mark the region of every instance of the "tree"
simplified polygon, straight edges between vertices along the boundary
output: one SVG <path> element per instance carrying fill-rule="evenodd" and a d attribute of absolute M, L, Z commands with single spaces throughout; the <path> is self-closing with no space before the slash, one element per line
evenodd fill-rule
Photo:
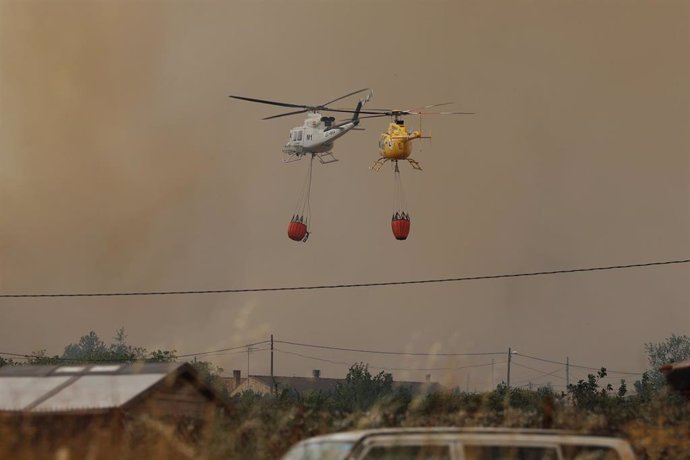
<path fill-rule="evenodd" d="M 600 387 L 600 381 L 607 376 L 606 369 L 602 367 L 596 375 L 588 373 L 587 380 L 580 380 L 575 384 L 568 385 L 568 393 L 572 396 L 575 406 L 579 408 L 591 410 L 601 405 L 602 401 L 608 397 L 608 393 L 614 390 L 610 383 L 604 387 Z M 625 389 L 619 390 L 625 395 Z"/>
<path fill-rule="evenodd" d="M 174 350 L 161 350 L 160 349 L 149 352 L 146 359 L 146 362 L 159 362 L 166 363 L 173 362 L 177 360 L 176 351 Z"/>
<path fill-rule="evenodd" d="M 224 369 L 208 361 L 199 361 L 195 359 L 189 363 L 199 372 L 202 379 L 210 382 L 221 375 Z"/>
<path fill-rule="evenodd" d="M 87 335 L 82 336 L 77 343 L 73 343 L 66 346 L 63 355 L 59 358 L 62 362 L 71 360 L 83 362 L 132 362 L 136 361 L 157 362 L 172 362 L 176 360 L 176 354 L 175 350 L 157 350 L 149 352 L 143 347 L 138 347 L 129 345 L 126 340 L 127 336 L 123 327 L 116 331 L 111 344 L 106 344 L 94 331 L 90 331 Z M 45 361 L 44 350 L 42 355 L 36 357 Z"/>
<path fill-rule="evenodd" d="M 644 372 L 641 380 L 634 381 L 635 390 L 639 398 L 644 401 L 648 401 L 651 400 L 658 390 L 655 385 L 651 380 L 649 372 Z"/>
<path fill-rule="evenodd" d="M 87 335 L 82 336 L 76 344 L 74 343 L 68 344 L 65 348 L 62 357 L 63 359 L 72 360 L 82 360 L 97 361 L 106 360 L 106 356 L 108 352 L 108 348 L 105 344 L 94 331 L 90 331 Z"/>
<path fill-rule="evenodd" d="M 347 411 L 366 410 L 383 397 L 391 395 L 393 388 L 393 379 L 391 374 L 382 371 L 378 374 L 374 376 L 368 371 L 368 365 L 363 363 L 355 363 L 349 370 L 344 383 L 337 383 L 335 391 L 336 404 L 342 410 Z"/>
<path fill-rule="evenodd" d="M 124 327 L 117 330 L 114 338 L 114 342 L 110 345 L 108 352 L 118 357 L 127 358 L 133 360 L 139 360 L 146 359 L 147 355 L 146 349 L 142 347 L 132 347 L 126 343 L 126 336 Z"/>
<path fill-rule="evenodd" d="M 673 334 L 669 338 L 657 343 L 645 343 L 645 349 L 648 355 L 648 361 L 651 368 L 648 372 L 649 383 L 654 388 L 658 389 L 662 387 L 664 383 L 664 378 L 659 369 L 662 365 L 685 360 L 690 359 L 690 337 L 683 335 L 680 336 Z"/>
<path fill-rule="evenodd" d="M 28 358 L 25 364 L 32 365 L 47 365 L 62 364 L 63 360 L 57 355 L 52 356 L 48 356 L 45 349 L 40 349 L 42 350 L 32 352 Z"/>
<path fill-rule="evenodd" d="M 208 361 L 199 361 L 195 358 L 194 360 L 189 362 L 198 372 L 201 379 L 203 381 L 213 388 L 225 399 L 229 398 L 229 393 L 227 388 L 222 381 L 221 374 L 223 373 L 224 369 Z"/>

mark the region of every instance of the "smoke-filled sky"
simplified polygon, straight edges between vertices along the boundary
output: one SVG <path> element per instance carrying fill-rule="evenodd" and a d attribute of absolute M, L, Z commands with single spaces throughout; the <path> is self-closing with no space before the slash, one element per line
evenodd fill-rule
<path fill-rule="evenodd" d="M 548 270 L 686 258 L 690 253 L 690 114 L 689 3 L 685 1 L 325 1 L 0 1 L 0 291 L 4 294 L 189 290 L 374 282 Z M 122 325 L 132 344 L 192 353 L 245 344 L 269 338 L 344 347 L 423 352 L 518 352 L 551 360 L 634 371 L 646 369 L 644 343 L 690 332 L 689 273 L 687 264 L 643 269 L 457 283 L 295 292 L 182 296 L 0 300 L 0 351 L 22 353 L 43 349 L 54 355 L 92 329 L 108 341 Z M 280 149 L 301 116 L 261 121 L 281 109 L 229 99 L 232 94 L 316 105 L 362 87 L 374 88 L 371 106 L 404 108 L 455 100 L 454 110 L 475 111 L 477 115 L 424 119 L 434 141 L 417 142 L 413 156 L 423 165 L 423 173 L 401 165 L 412 222 L 410 239 L 398 243 L 390 232 L 394 177 L 388 167 L 376 174 L 367 168 L 377 157 L 378 134 L 388 126 L 385 119 L 368 120 L 335 144 L 338 163 L 314 167 L 311 237 L 306 245 L 290 241 L 285 232 L 306 172 L 306 161 L 283 165 Z M 307 349 L 279 343 L 275 358 L 278 375 L 306 375 L 316 367 L 326 376 L 343 376 L 348 366 L 310 359 L 287 352 L 341 362 L 365 361 L 379 367 L 429 369 L 491 363 L 491 356 L 452 358 L 371 355 Z M 485 388 L 491 386 L 491 366 L 449 371 L 394 371 L 395 379 L 434 379 Z M 559 366 L 515 356 L 514 383 L 565 383 Z M 248 368 L 246 352 L 209 358 L 227 370 Z M 256 350 L 250 357 L 250 373 L 268 373 L 268 353 Z M 505 377 L 505 356 L 494 356 L 496 383 Z M 587 372 L 576 368 L 572 380 Z"/>

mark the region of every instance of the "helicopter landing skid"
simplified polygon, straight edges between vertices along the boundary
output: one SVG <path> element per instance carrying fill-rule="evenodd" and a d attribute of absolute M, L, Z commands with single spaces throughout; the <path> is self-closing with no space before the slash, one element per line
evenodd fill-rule
<path fill-rule="evenodd" d="M 289 153 L 284 153 L 283 158 L 283 163 L 289 163 L 299 161 L 302 157 L 304 155 L 300 155 Z"/>
<path fill-rule="evenodd" d="M 370 169 L 378 173 L 385 163 L 389 161 L 399 161 L 397 160 L 391 160 L 388 158 L 380 158 L 371 165 L 369 169 Z M 422 171 L 421 165 L 416 160 L 409 158 L 405 159 L 407 160 L 413 168 L 413 169 L 417 170 Z"/>
<path fill-rule="evenodd" d="M 409 158 L 407 160 L 415 170 L 423 171 L 420 165 L 416 160 Z"/>
<path fill-rule="evenodd" d="M 386 158 L 380 158 L 374 162 L 370 167 L 369 169 L 374 171 L 378 173 L 383 166 L 390 159 Z"/>
<path fill-rule="evenodd" d="M 319 153 L 316 154 L 321 164 L 328 164 L 333 163 L 339 161 L 337 158 L 336 159 L 330 150 L 329 152 Z"/>

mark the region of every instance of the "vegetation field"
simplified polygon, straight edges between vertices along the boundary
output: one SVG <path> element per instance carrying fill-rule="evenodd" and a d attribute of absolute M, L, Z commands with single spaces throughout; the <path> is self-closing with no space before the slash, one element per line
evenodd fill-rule
<path fill-rule="evenodd" d="M 444 392 L 415 397 L 403 389 L 393 390 L 388 379 L 368 374 L 365 366 L 353 366 L 346 383 L 332 393 L 313 393 L 301 396 L 286 389 L 274 397 L 246 393 L 229 401 L 230 411 L 225 415 L 215 415 L 203 421 L 191 420 L 169 424 L 146 415 L 103 418 L 63 417 L 26 418 L 6 416 L 0 420 L 0 458 L 34 459 L 47 458 L 62 460 L 88 458 L 137 459 L 141 458 L 264 459 L 278 458 L 294 443 L 309 436 L 345 430 L 379 427 L 447 426 L 482 426 L 567 429 L 580 432 L 617 435 L 629 439 L 640 458 L 659 459 L 690 459 L 690 403 L 682 398 L 662 392 L 649 397 L 643 395 L 627 396 L 598 386 L 598 376 L 592 375 L 590 380 L 573 386 L 568 393 L 556 393 L 547 388 L 532 391 L 521 389 L 508 390 L 504 385 L 489 393 Z"/>
<path fill-rule="evenodd" d="M 343 383 L 338 384 L 334 391 L 300 394 L 289 388 L 278 388 L 275 395 L 261 395 L 249 392 L 230 398 L 217 377 L 219 369 L 208 363 L 196 363 L 203 377 L 223 395 L 228 410 L 210 414 L 203 420 L 186 419 L 168 422 L 152 413 L 134 414 L 121 413 L 105 416 L 70 416 L 51 414 L 39 416 L 0 415 L 0 459 L 188 459 L 277 459 L 294 443 L 310 436 L 347 430 L 386 427 L 414 427 L 425 426 L 551 428 L 618 436 L 628 439 L 639 457 L 645 459 L 690 459 L 690 400 L 669 391 L 659 373 L 649 372 L 634 384 L 634 391 L 630 391 L 623 380 L 617 388 L 601 382 L 607 377 L 605 368 L 572 385 L 564 392 L 557 392 L 548 386 L 531 390 L 500 385 L 493 391 L 480 393 L 464 392 L 457 389 L 427 394 L 413 394 L 408 387 L 394 387 L 391 375 L 383 372 L 373 376 L 365 363 L 353 364 Z M 673 336 L 664 343 L 647 345 L 651 363 L 656 359 L 669 361 L 669 353 L 686 353 L 690 338 Z M 152 360 L 174 360 L 174 352 L 148 352 L 137 348 L 137 354 Z M 133 351 L 123 341 L 113 348 L 105 347 L 99 352 L 129 352 Z M 84 357 L 83 336 L 77 347 L 68 346 L 65 351 Z M 39 354 L 32 362 L 58 359 Z M 6 360 L 3 365 L 22 365 Z"/>

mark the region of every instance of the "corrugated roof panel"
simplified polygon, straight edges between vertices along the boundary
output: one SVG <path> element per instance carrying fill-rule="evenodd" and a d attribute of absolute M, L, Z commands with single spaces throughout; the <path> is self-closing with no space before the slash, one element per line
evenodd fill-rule
<path fill-rule="evenodd" d="M 86 409 L 102 409 L 119 407 L 165 377 L 165 374 L 131 374 L 127 375 L 85 375 L 34 408 L 33 411 L 62 411 Z"/>
<path fill-rule="evenodd" d="M 21 410 L 30 404 L 67 381 L 72 377 L 67 376 L 57 376 L 53 377 L 0 377 L 0 410 Z"/>
<path fill-rule="evenodd" d="M 120 369 L 122 365 L 96 365 L 92 367 L 88 370 L 89 373 L 110 372 L 108 373 L 114 372 Z"/>
<path fill-rule="evenodd" d="M 62 366 L 55 369 L 54 373 L 57 374 L 76 373 L 80 373 L 86 370 L 86 366 Z"/>

